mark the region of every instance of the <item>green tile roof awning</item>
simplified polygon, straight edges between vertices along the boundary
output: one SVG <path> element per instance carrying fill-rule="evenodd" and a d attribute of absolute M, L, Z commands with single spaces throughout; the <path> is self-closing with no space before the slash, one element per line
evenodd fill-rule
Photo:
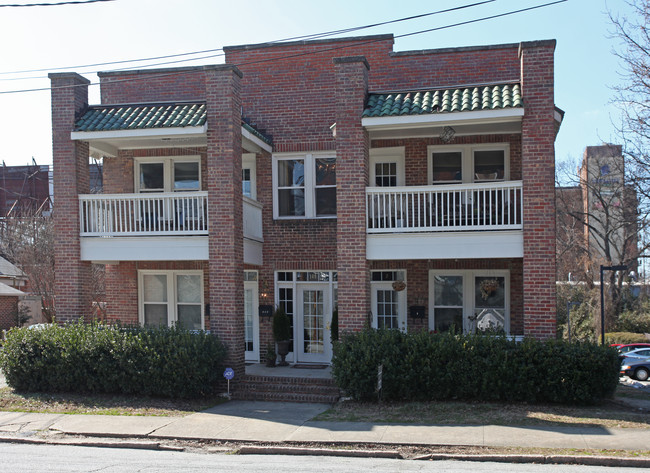
<path fill-rule="evenodd" d="M 362 118 L 436 114 L 441 113 L 475 111 L 496 110 L 512 108 L 523 108 L 520 85 L 516 83 L 460 88 L 436 89 L 425 91 L 390 93 L 370 93 Z"/>
<path fill-rule="evenodd" d="M 252 126 L 244 121 L 242 121 L 242 127 L 265 143 L 269 145 L 272 145 L 272 139 L 266 136 L 257 130 Z"/>
<path fill-rule="evenodd" d="M 113 131 L 146 129 L 169 128 L 198 127 L 204 125 L 207 117 L 205 103 L 188 103 L 143 104 L 131 105 L 106 105 L 90 106 L 83 115 L 76 122 L 74 131 L 81 132 Z"/>

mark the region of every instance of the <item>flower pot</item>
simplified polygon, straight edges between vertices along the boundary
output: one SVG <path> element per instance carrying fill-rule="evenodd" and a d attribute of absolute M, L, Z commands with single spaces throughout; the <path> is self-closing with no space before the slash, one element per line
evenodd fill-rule
<path fill-rule="evenodd" d="M 289 348 L 290 342 L 289 340 L 286 340 L 282 341 L 278 341 L 277 344 L 277 351 L 281 358 L 281 361 L 277 364 L 280 366 L 288 366 L 288 364 L 285 360 L 286 355 L 289 353 Z"/>

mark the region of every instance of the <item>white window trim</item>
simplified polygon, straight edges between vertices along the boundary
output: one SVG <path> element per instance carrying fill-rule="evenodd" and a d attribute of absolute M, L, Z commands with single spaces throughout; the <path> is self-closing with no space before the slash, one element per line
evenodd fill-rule
<path fill-rule="evenodd" d="M 505 285 L 504 301 L 505 305 L 505 324 L 504 329 L 506 334 L 510 334 L 510 296 L 511 292 L 510 285 L 510 270 L 429 270 L 429 330 L 435 330 L 434 296 L 434 276 L 463 276 L 463 331 L 466 331 L 466 322 L 468 315 L 472 315 L 475 309 L 474 304 L 474 281 L 476 277 L 504 277 Z"/>
<path fill-rule="evenodd" d="M 169 156 L 147 157 L 134 157 L 134 188 L 136 193 L 171 192 L 191 192 L 195 190 L 181 190 L 175 191 L 173 188 L 173 162 L 197 162 L 199 174 L 199 192 L 202 188 L 201 163 L 201 155 L 187 155 L 185 156 Z M 154 190 L 149 191 L 140 189 L 140 165 L 146 163 L 162 163 L 164 167 L 164 187 L 162 191 Z"/>
<path fill-rule="evenodd" d="M 407 283 L 407 271 L 404 269 L 385 269 L 383 270 L 372 270 L 370 280 L 371 298 L 372 328 L 377 329 L 378 327 L 378 315 L 376 309 L 377 299 L 376 290 L 393 290 L 392 285 L 393 281 L 372 281 L 372 273 L 391 272 L 403 272 L 403 282 Z M 398 291 L 399 296 L 398 305 L 398 329 L 404 332 L 408 329 L 407 299 L 408 283 L 406 287 L 403 291 Z"/>
<path fill-rule="evenodd" d="M 320 216 L 316 216 L 316 189 L 315 160 L 322 158 L 336 158 L 335 152 L 315 152 L 313 153 L 298 153 L 276 154 L 272 155 L 272 174 L 273 196 L 273 218 L 277 220 L 316 219 L 335 219 L 337 215 Z M 303 184 L 305 196 L 305 215 L 295 216 L 280 216 L 279 211 L 278 170 L 277 171 L 278 161 L 300 159 L 304 160 L 304 184 Z"/>
<path fill-rule="evenodd" d="M 405 186 L 405 147 L 389 147 L 387 148 L 374 148 L 369 150 L 369 187 L 376 187 L 376 164 L 382 163 L 396 162 L 397 180 L 397 186 Z"/>
<path fill-rule="evenodd" d="M 201 328 L 205 330 L 205 312 L 203 271 L 199 270 L 138 270 L 138 311 L 139 323 L 144 326 L 144 288 L 143 279 L 144 275 L 165 275 L 167 278 L 167 289 L 168 299 L 167 303 L 168 309 L 168 325 L 171 326 L 178 321 L 177 306 L 177 297 L 176 276 L 181 275 L 196 275 L 200 276 L 201 286 L 201 300 L 200 304 L 201 312 Z"/>
<path fill-rule="evenodd" d="M 257 194 L 256 189 L 257 185 L 256 170 L 256 155 L 253 153 L 243 153 L 242 156 L 242 169 L 249 169 L 250 171 L 251 197 L 253 200 L 257 200 Z"/>
<path fill-rule="evenodd" d="M 462 181 L 437 181 L 438 184 L 445 184 L 483 182 L 475 179 L 474 172 L 474 151 L 504 151 L 504 177 L 501 181 L 506 181 L 510 180 L 510 143 L 489 143 L 487 144 L 453 145 L 429 145 L 427 148 L 427 181 L 429 185 L 433 183 L 433 160 L 432 156 L 434 152 L 461 152 L 461 159 Z"/>

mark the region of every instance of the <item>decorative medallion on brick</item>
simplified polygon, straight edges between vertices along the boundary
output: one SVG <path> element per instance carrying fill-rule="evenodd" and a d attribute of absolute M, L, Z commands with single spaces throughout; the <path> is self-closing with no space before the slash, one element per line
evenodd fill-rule
<path fill-rule="evenodd" d="M 363 113 L 363 117 L 378 117 L 431 114 L 451 112 L 494 110 L 510 108 L 523 108 L 520 84 L 501 84 L 495 85 L 460 88 L 441 89 L 424 91 L 391 93 L 370 93 L 366 107 Z"/>

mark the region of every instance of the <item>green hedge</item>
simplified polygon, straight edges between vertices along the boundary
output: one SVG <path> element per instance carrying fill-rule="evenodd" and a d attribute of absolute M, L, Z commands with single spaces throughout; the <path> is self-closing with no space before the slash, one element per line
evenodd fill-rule
<path fill-rule="evenodd" d="M 610 332 L 605 334 L 605 339 L 608 344 L 617 343 L 623 344 L 642 343 L 650 343 L 650 340 L 642 333 L 620 332 Z"/>
<path fill-rule="evenodd" d="M 376 391 L 378 365 L 383 364 L 383 373 L 381 399 L 386 400 L 451 400 L 548 402 L 570 404 L 591 404 L 612 396 L 617 385 L 620 363 L 615 349 L 586 343 L 568 343 L 554 340 L 546 342 L 528 340 L 518 343 L 499 336 L 471 335 L 431 334 L 425 331 L 405 334 L 399 331 L 367 330 L 360 332 L 345 334 L 334 346 L 332 373 L 339 387 L 355 400 L 370 400 L 379 398 Z"/>
<path fill-rule="evenodd" d="M 225 347 L 218 338 L 203 332 L 194 333 L 178 328 L 123 328 L 99 324 L 78 322 L 63 326 L 51 325 L 41 329 L 13 329 L 8 333 L 6 342 L 0 356 L 0 368 L 4 371 L 8 385 L 19 391 L 52 392 L 114 393 L 186 398 L 212 394 L 222 374 L 222 367 L 226 352 Z"/>

